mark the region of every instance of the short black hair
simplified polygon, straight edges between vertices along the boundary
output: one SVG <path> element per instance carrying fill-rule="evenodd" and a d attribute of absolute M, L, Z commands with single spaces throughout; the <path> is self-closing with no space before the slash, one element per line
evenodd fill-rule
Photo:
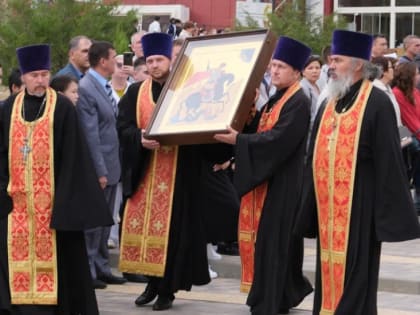
<path fill-rule="evenodd" d="M 22 85 L 21 74 L 22 76 L 20 69 L 16 68 L 13 68 L 8 78 L 8 84 L 9 90 L 11 95 L 13 91 L 12 89 L 13 85 L 14 85 L 20 88 Z"/>
<path fill-rule="evenodd" d="M 320 56 L 318 55 L 311 55 L 307 60 L 305 64 L 303 69 L 307 68 L 312 62 L 317 61 L 320 65 L 321 67 L 322 65 L 323 64 Z"/>
<path fill-rule="evenodd" d="M 134 62 L 133 67 L 135 68 L 141 65 L 145 65 L 146 63 L 146 61 L 144 57 L 138 57 L 140 58 L 136 58 L 136 60 Z"/>
<path fill-rule="evenodd" d="M 109 57 L 110 51 L 111 49 L 115 49 L 111 43 L 106 41 L 97 41 L 93 42 L 89 50 L 88 55 L 90 66 L 94 68 L 95 67 L 99 64 L 101 58 L 107 59 Z"/>
<path fill-rule="evenodd" d="M 386 36 L 383 34 L 381 34 L 377 33 L 379 34 L 374 34 L 372 35 L 373 39 L 374 42 L 377 38 L 385 38 L 386 40 Z"/>
<path fill-rule="evenodd" d="M 55 76 L 51 81 L 50 83 L 50 87 L 54 89 L 54 90 L 58 92 L 62 92 L 66 91 L 71 82 L 76 82 L 74 83 L 78 84 L 78 82 L 76 78 L 70 75 L 58 75 L 60 76 Z"/>

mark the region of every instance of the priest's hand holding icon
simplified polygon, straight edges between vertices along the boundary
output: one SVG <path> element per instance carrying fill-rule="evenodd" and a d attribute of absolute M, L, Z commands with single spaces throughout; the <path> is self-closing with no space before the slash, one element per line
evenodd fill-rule
<path fill-rule="evenodd" d="M 104 189 L 106 188 L 107 184 L 108 181 L 106 176 L 102 176 L 100 177 L 99 178 L 99 183 L 101 188 Z"/>
<path fill-rule="evenodd" d="M 142 146 L 146 148 L 151 150 L 158 149 L 159 149 L 160 145 L 160 143 L 159 142 L 155 140 L 147 139 L 144 137 L 144 134 L 145 130 L 143 129 L 141 133 L 141 140 Z"/>
<path fill-rule="evenodd" d="M 260 94 L 258 87 L 255 92 L 255 95 L 253 104 L 251 106 L 248 118 L 246 122 L 247 125 L 250 125 L 254 119 L 256 115 L 257 111 L 257 109 L 256 104 Z"/>
<path fill-rule="evenodd" d="M 229 126 L 227 126 L 227 133 L 223 133 L 215 134 L 214 137 L 217 141 L 233 145 L 236 144 L 236 140 L 238 133 L 239 132 Z"/>

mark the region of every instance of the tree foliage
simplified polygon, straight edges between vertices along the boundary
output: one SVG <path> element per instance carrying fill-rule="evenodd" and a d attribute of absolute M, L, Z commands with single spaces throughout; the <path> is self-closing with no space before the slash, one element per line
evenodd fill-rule
<path fill-rule="evenodd" d="M 116 2 L 105 4 L 97 0 L 80 1 L 68 0 L 40 1 L 8 0 L 0 2 L 0 62 L 8 73 L 10 68 L 17 65 L 15 49 L 19 47 L 32 44 L 47 43 L 51 44 L 52 60 L 52 70 L 56 71 L 68 62 L 68 43 L 71 38 L 78 35 L 85 35 L 96 40 L 106 40 L 114 44 L 118 52 L 122 52 L 128 49 L 130 35 L 135 31 L 136 17 L 133 11 L 124 16 L 112 16 L 116 6 Z"/>
<path fill-rule="evenodd" d="M 238 19 L 236 19 L 235 24 L 234 30 L 236 31 L 255 30 L 260 29 L 259 23 L 248 13 L 250 12 L 245 12 L 246 16 L 245 15 L 245 20 L 246 21 L 242 22 Z"/>
<path fill-rule="evenodd" d="M 346 24 L 345 19 L 338 15 L 322 16 L 317 16 L 309 14 L 305 7 L 305 0 L 296 0 L 291 2 L 287 2 L 277 9 L 275 13 L 269 15 L 270 27 L 277 35 L 285 35 L 301 41 L 311 47 L 314 53 L 319 54 L 326 45 L 330 44 L 333 30 L 339 28 L 346 28 Z"/>
<path fill-rule="evenodd" d="M 311 15 L 306 8 L 305 0 L 296 0 L 292 1 L 287 1 L 282 5 L 278 7 L 275 13 L 267 12 L 268 20 L 267 28 L 269 28 L 278 36 L 282 35 L 291 37 L 301 41 L 311 47 L 314 54 L 320 54 L 323 47 L 330 44 L 333 30 L 339 28 L 346 28 L 346 24 L 345 19 L 338 15 L 322 16 Z M 248 12 L 244 22 L 236 21 L 235 31 L 261 29 L 257 22 Z"/>

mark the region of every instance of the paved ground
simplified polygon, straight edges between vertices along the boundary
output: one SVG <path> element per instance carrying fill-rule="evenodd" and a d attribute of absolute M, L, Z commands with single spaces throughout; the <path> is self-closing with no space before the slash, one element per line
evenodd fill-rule
<path fill-rule="evenodd" d="M 245 305 L 246 295 L 239 292 L 239 280 L 235 279 L 214 279 L 211 284 L 201 287 L 194 287 L 191 292 L 179 292 L 176 296 L 172 310 L 162 313 L 189 315 L 245 315 L 250 314 L 248 309 Z M 125 284 L 118 286 L 110 286 L 105 290 L 97 290 L 98 301 L 101 315 L 156 315 L 157 313 L 151 310 L 151 305 L 143 307 L 136 307 L 134 301 L 138 294 L 142 292 L 144 288 L 144 284 Z M 379 315 L 420 315 L 420 295 L 399 294 L 386 292 L 379 292 L 378 297 L 378 301 Z M 298 308 L 290 312 L 291 315 L 311 315 L 312 295 L 306 298 Z"/>
<path fill-rule="evenodd" d="M 382 291 L 397 293 L 416 294 L 420 294 L 420 239 L 416 240 L 397 243 L 383 243 L 381 259 L 379 289 Z M 238 257 L 232 256 L 223 256 L 222 260 L 210 262 L 213 269 L 219 273 L 222 277 L 229 278 L 240 278 L 240 262 Z M 316 251 L 316 245 L 314 240 L 305 240 L 305 253 L 303 271 L 310 278 L 313 283 L 314 280 L 315 263 Z"/>
<path fill-rule="evenodd" d="M 384 243 L 382 250 L 378 299 L 379 315 L 420 315 L 420 239 L 411 241 L 398 243 Z M 173 309 L 169 312 L 163 312 L 170 314 L 195 315 L 222 315 L 226 314 L 233 315 L 242 315 L 250 314 L 248 309 L 245 305 L 246 295 L 239 292 L 239 286 L 240 264 L 239 257 L 233 256 L 223 256 L 222 260 L 210 262 L 214 270 L 218 272 L 220 277 L 207 286 L 193 288 L 192 292 L 181 292 L 177 294 Z M 150 306 L 140 308 L 135 306 L 134 299 L 145 289 L 143 284 L 126 284 L 121 286 L 109 286 L 108 290 L 97 290 L 98 301 L 100 306 L 101 315 L 155 315 Z M 313 281 L 315 266 L 315 240 L 305 240 L 305 248 L 304 271 Z M 312 296 L 308 296 L 298 308 L 289 314 L 295 315 L 311 315 Z M 117 266 L 117 259 L 118 253 L 114 250 L 111 254 L 113 266 Z"/>

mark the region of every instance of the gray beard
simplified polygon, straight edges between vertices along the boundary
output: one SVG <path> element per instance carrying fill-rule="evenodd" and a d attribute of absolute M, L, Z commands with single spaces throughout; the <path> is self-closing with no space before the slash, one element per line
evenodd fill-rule
<path fill-rule="evenodd" d="M 349 90 L 353 83 L 353 78 L 354 78 L 352 73 L 348 73 L 347 75 L 343 76 L 343 78 L 332 79 L 332 78 L 329 80 L 326 88 L 327 90 L 327 94 L 329 99 L 339 99 L 345 96 Z"/>
<path fill-rule="evenodd" d="M 31 92 L 27 90 L 26 89 L 27 94 L 38 97 L 41 97 L 45 95 L 46 93 L 46 91 L 42 92 Z"/>

